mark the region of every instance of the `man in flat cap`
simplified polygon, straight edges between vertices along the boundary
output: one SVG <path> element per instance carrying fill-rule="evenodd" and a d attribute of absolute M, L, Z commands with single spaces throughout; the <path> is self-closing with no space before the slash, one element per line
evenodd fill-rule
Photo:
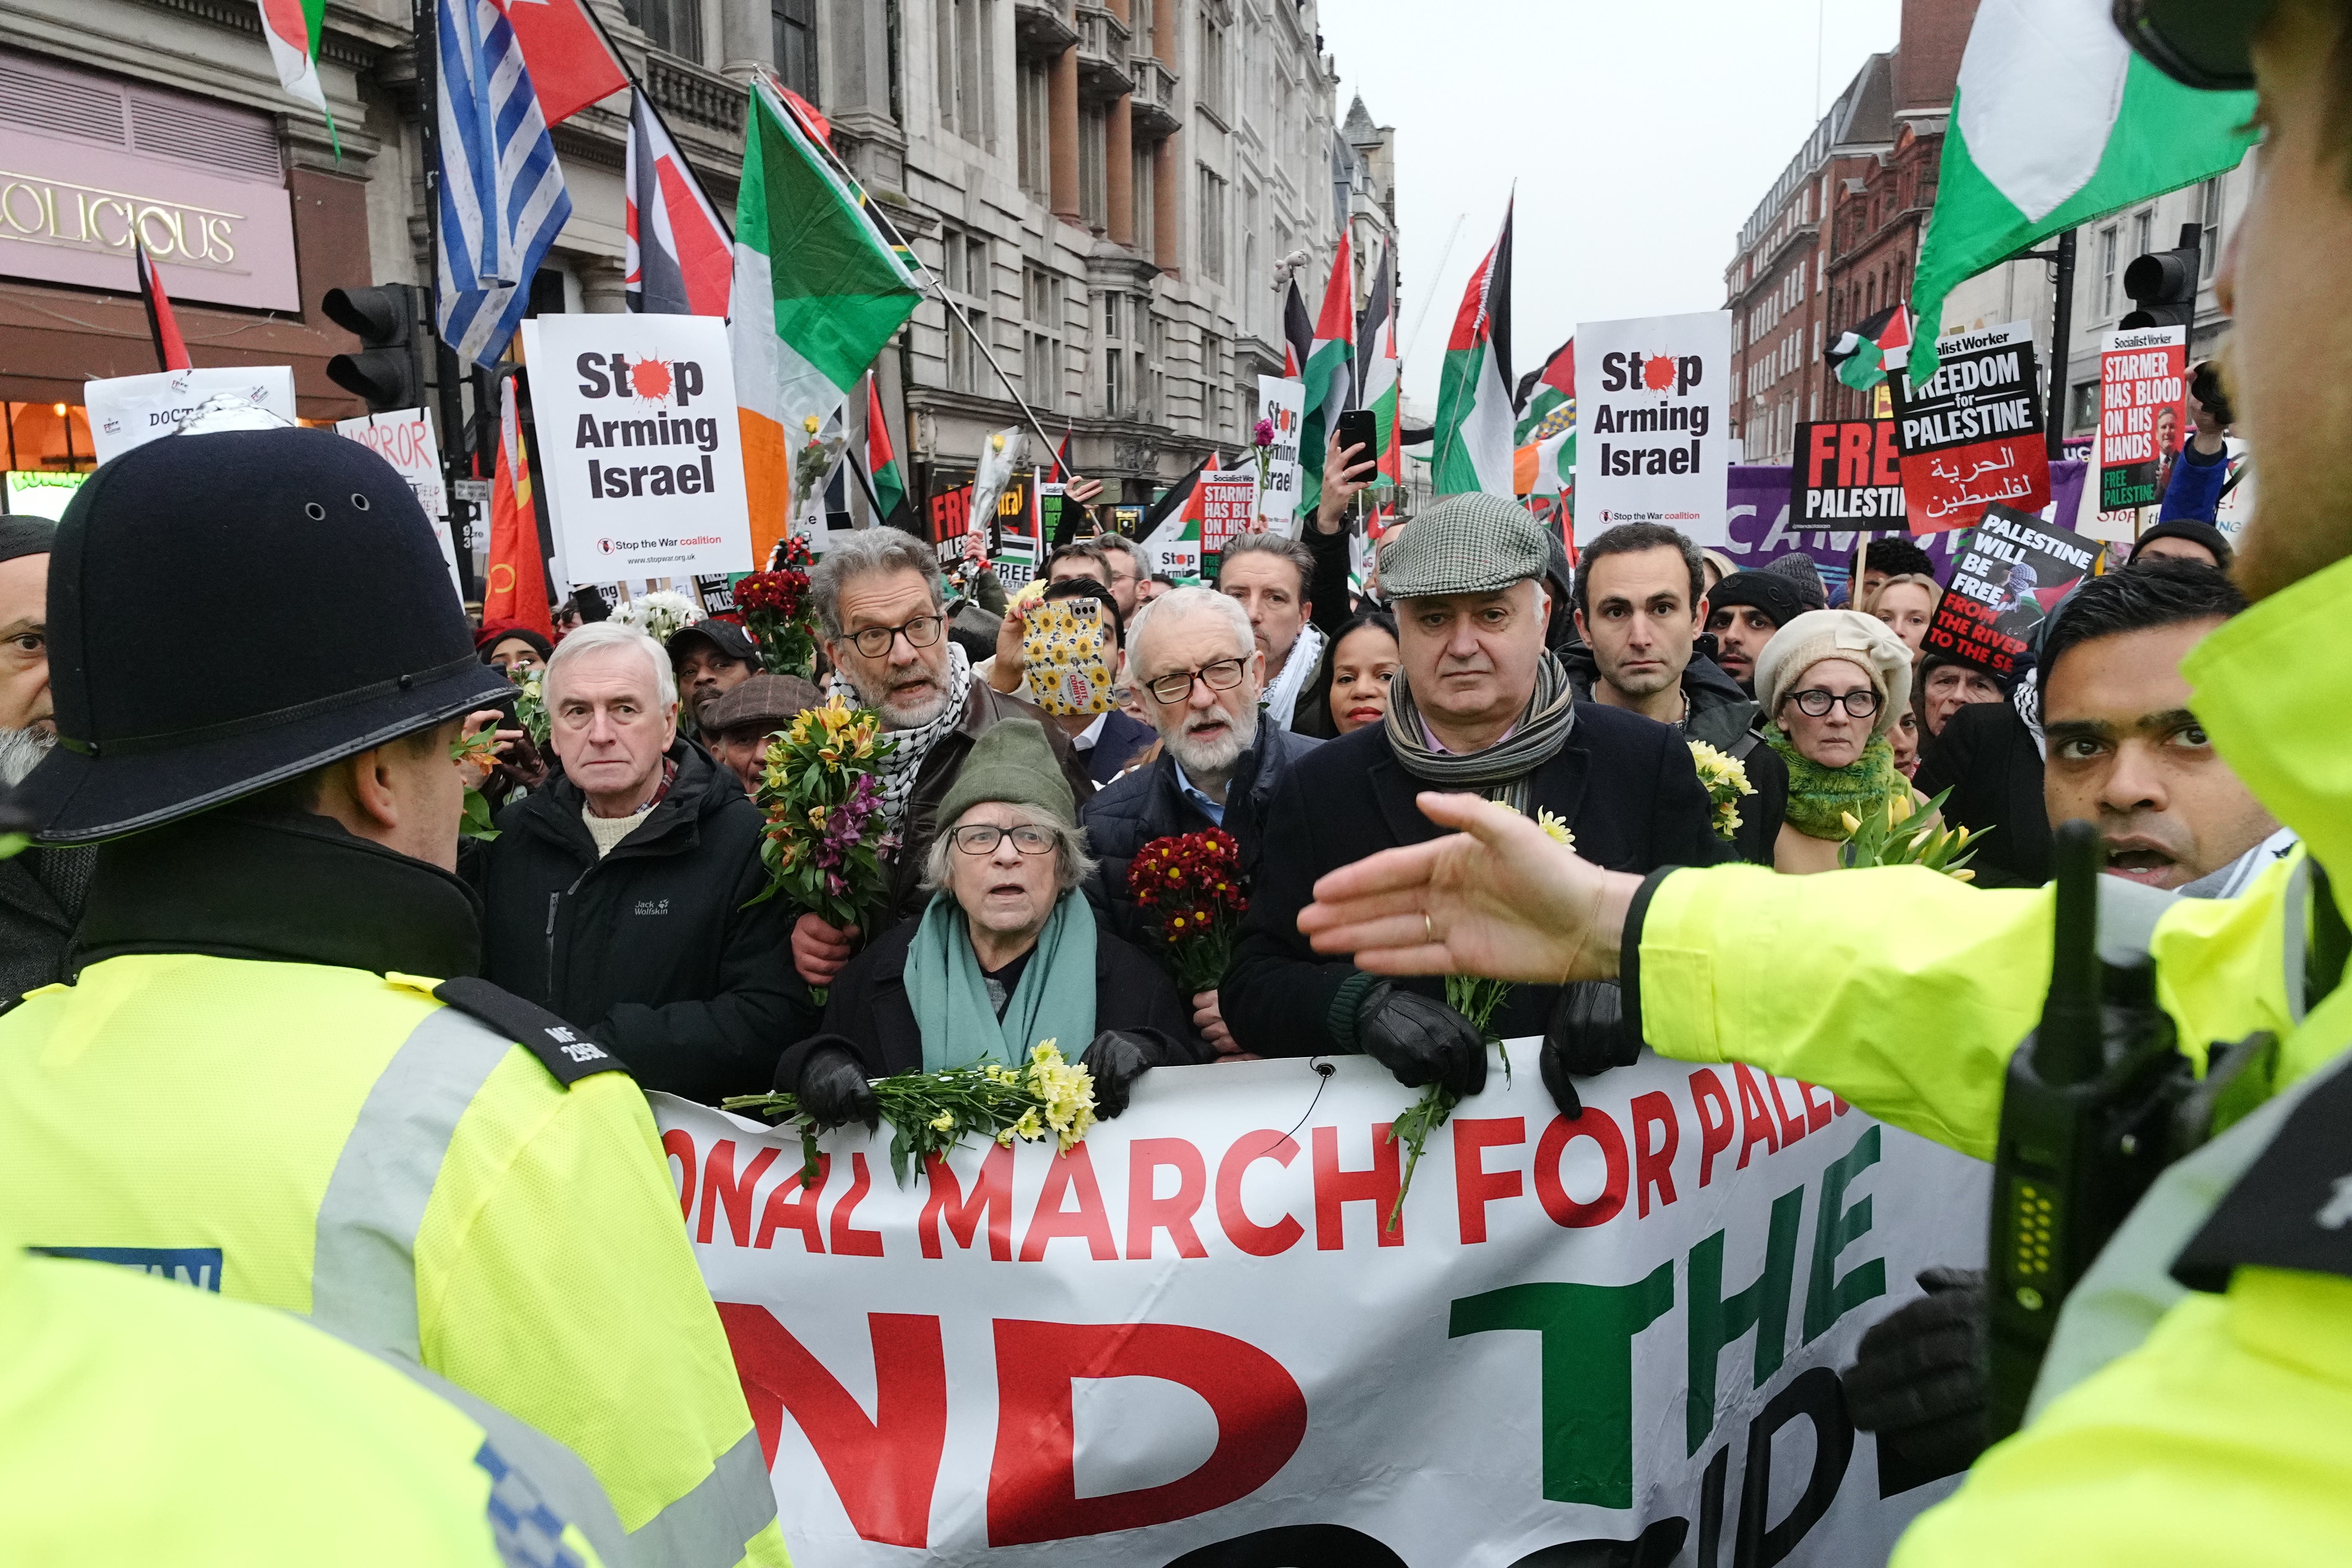
<path fill-rule="evenodd" d="M 1547 811 L 1564 822 L 1583 857 L 1643 874 L 1661 865 L 1708 864 L 1725 856 L 1709 829 L 1710 808 L 1684 738 L 1672 727 L 1620 709 L 1574 701 L 1564 669 L 1544 646 L 1552 592 L 1544 580 L 1549 556 L 1544 528 L 1510 499 L 1470 493 L 1447 498 L 1382 541 L 1379 576 L 1396 611 L 1402 663 L 1392 680 L 1387 719 L 1300 756 L 1269 802 L 1253 901 L 1220 994 L 1223 1016 L 1241 1048 L 1265 1057 L 1363 1051 L 1389 1066 L 1408 1087 L 1440 1080 L 1466 1094 L 1483 1086 L 1487 1057 L 1478 1030 L 1444 1004 L 1442 982 L 1387 981 L 1314 952 L 1295 924 L 1318 877 L 1379 851 L 1440 835 L 1414 804 L 1421 791 L 1477 792 L 1534 816 Z M 1562 993 L 1554 986 L 1519 985 L 1488 1026 L 1501 1037 L 1548 1033 Z"/>
<path fill-rule="evenodd" d="M 49 683 L 47 625 L 47 580 L 56 525 L 37 517 L 0 517 L 0 787 L 12 787 L 24 779 L 56 743 L 56 732 Z M 26 991 L 62 980 L 65 952 L 89 886 L 95 852 L 84 847 L 34 847 L 0 864 L 0 1011 L 15 1004 Z"/>
<path fill-rule="evenodd" d="M 798 714 L 824 700 L 812 682 L 796 676 L 761 673 L 751 675 L 705 709 L 702 719 L 702 740 L 715 759 L 740 781 L 745 794 L 756 800 L 769 743 L 774 732 L 786 729 Z"/>

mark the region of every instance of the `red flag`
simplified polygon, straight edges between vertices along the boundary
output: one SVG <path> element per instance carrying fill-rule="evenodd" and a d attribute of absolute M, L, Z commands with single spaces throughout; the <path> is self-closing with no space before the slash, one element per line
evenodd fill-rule
<path fill-rule="evenodd" d="M 724 316 L 728 310 L 733 263 L 731 238 L 690 168 L 675 145 L 642 89 L 635 93 L 625 170 L 625 301 L 635 312 Z"/>
<path fill-rule="evenodd" d="M 588 13 L 583 0 L 517 0 L 503 6 L 520 46 L 546 124 L 551 128 L 583 108 L 629 85 L 629 76 L 600 26 Z"/>
<path fill-rule="evenodd" d="M 151 253 L 146 250 L 142 239 L 133 237 L 141 291 L 161 369 L 166 372 L 194 368 L 176 322 L 167 293 Z"/>
<path fill-rule="evenodd" d="M 501 382 L 500 440 L 496 458 L 492 492 L 490 534 L 483 607 L 483 624 L 507 623 L 530 629 L 552 641 L 554 637 L 529 466 L 521 440 L 513 379 Z"/>

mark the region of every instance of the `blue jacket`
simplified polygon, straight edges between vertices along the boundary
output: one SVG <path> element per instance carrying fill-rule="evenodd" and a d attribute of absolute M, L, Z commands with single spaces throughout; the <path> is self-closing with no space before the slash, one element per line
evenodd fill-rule
<path fill-rule="evenodd" d="M 2177 457 L 2160 503 L 2159 522 L 2183 519 L 2215 522 L 2220 498 L 2228 472 L 2228 449 L 2210 456 L 2197 451 L 2192 439 Z"/>

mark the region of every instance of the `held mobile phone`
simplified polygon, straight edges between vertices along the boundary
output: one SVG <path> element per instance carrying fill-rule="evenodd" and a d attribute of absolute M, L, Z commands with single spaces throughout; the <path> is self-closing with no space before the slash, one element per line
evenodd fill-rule
<path fill-rule="evenodd" d="M 1356 460 L 1357 465 L 1376 459 L 1379 455 L 1378 416 L 1371 409 L 1351 409 L 1340 413 L 1336 423 L 1336 440 L 1339 452 L 1344 454 L 1352 447 L 1360 447 L 1365 449 Z"/>

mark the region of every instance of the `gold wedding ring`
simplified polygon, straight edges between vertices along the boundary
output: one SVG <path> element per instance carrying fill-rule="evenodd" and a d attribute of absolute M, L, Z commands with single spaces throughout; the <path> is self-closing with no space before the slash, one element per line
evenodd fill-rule
<path fill-rule="evenodd" d="M 1433 925 L 1428 913 L 1423 911 L 1425 942 L 1433 945 L 1435 941 L 1433 930 Z"/>

